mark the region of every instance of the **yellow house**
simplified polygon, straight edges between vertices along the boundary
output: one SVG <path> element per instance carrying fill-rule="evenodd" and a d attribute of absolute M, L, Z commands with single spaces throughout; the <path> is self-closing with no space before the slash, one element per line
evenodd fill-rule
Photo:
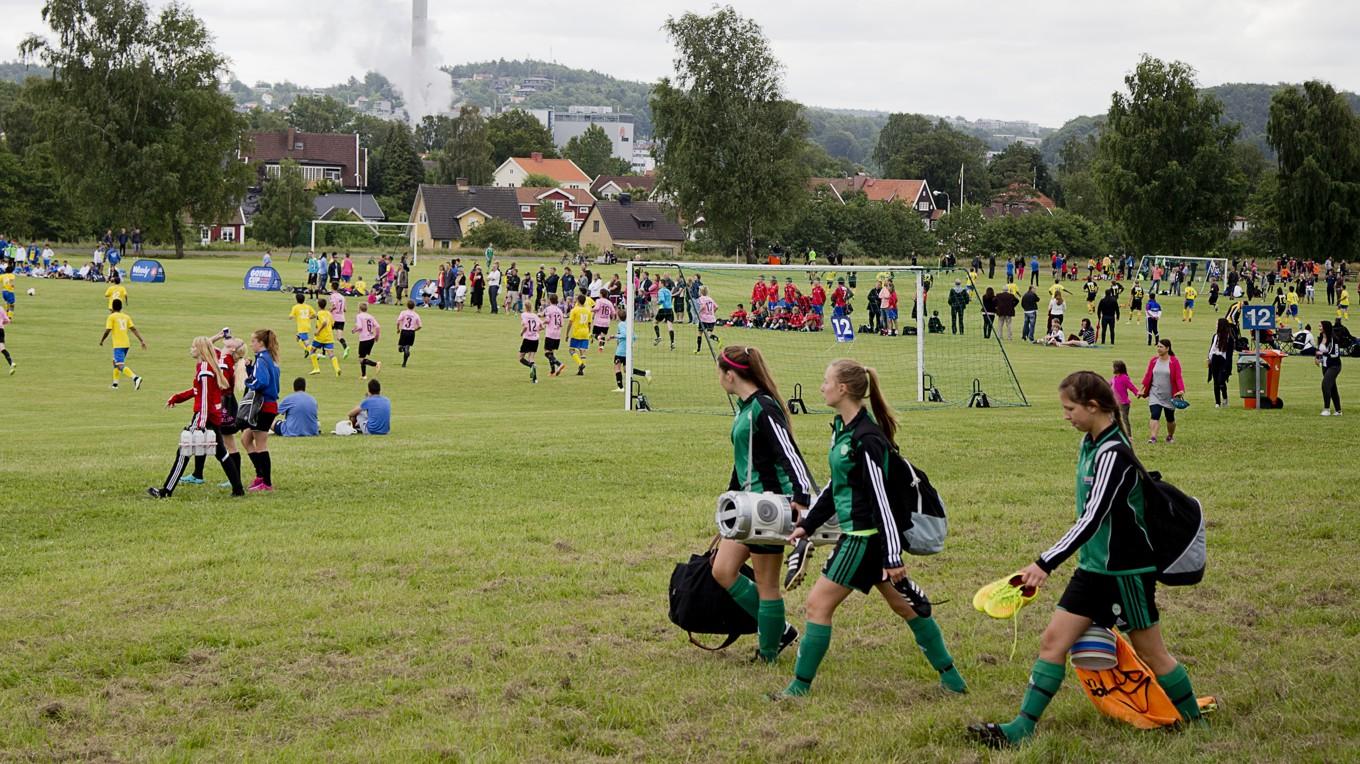
<path fill-rule="evenodd" d="M 515 188 L 500 188 L 480 186 L 422 184 L 419 188 L 413 204 L 410 220 L 416 225 L 416 236 L 424 250 L 449 249 L 456 247 L 465 232 L 494 218 L 503 220 L 517 227 L 523 227 Z"/>
<path fill-rule="evenodd" d="M 580 230 L 579 246 L 583 249 L 592 244 L 601 252 L 611 252 L 622 258 L 628 258 L 631 254 L 651 252 L 671 256 L 680 255 L 686 236 L 684 230 L 665 215 L 659 204 L 654 202 L 634 201 L 625 193 L 617 199 L 597 201 Z"/>

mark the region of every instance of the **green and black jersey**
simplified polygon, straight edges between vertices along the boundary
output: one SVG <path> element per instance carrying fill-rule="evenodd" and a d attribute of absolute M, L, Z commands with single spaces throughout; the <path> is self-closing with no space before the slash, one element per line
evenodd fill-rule
<path fill-rule="evenodd" d="M 862 536 L 882 534 L 884 555 L 883 568 L 902 567 L 902 538 L 891 510 L 886 490 L 891 443 L 865 407 L 847 424 L 838 415 L 832 424 L 833 434 L 828 460 L 831 474 L 829 481 L 799 525 L 809 532 L 814 531 L 836 513 L 842 533 Z"/>
<path fill-rule="evenodd" d="M 1076 504 L 1077 522 L 1055 545 L 1041 555 L 1036 562 L 1040 568 L 1050 573 L 1078 549 L 1078 567 L 1089 572 L 1107 575 L 1133 575 L 1156 571 L 1156 560 L 1144 516 L 1144 494 L 1139 470 L 1131 455 L 1127 440 L 1116 423 L 1096 436 L 1083 436 L 1076 471 Z"/>
<path fill-rule="evenodd" d="M 766 392 L 760 391 L 741 401 L 732 425 L 731 435 L 734 457 L 734 465 L 728 489 L 778 493 L 790 496 L 793 503 L 808 506 L 815 488 L 806 464 L 790 433 L 784 411 L 777 401 Z M 749 471 L 751 485 L 745 485 Z"/>

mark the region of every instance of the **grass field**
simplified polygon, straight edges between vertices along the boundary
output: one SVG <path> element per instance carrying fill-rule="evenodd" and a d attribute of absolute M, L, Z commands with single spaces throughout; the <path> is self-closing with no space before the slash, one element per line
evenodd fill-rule
<path fill-rule="evenodd" d="M 285 296 L 240 291 L 246 259 L 168 261 L 169 283 L 132 286 L 129 310 L 151 345 L 129 357 L 145 387 L 109 390 L 108 350 L 97 346 L 106 306 L 95 285 L 21 280 L 20 308 L 7 335 L 19 372 L 0 383 L 0 760 L 627 761 L 1357 761 L 1360 747 L 1353 692 L 1360 677 L 1360 550 L 1354 472 L 1360 408 L 1343 418 L 1320 419 L 1319 373 L 1309 360 L 1286 359 L 1282 411 L 1215 410 L 1202 371 L 1212 312 L 1188 326 L 1175 319 L 1180 300 L 1167 300 L 1165 327 L 1185 361 L 1190 401 L 1174 446 L 1137 446 L 1147 464 L 1204 501 L 1210 520 L 1210 574 L 1201 586 L 1159 593 L 1168 645 L 1189 667 L 1197 690 L 1224 702 L 1210 729 L 1184 734 L 1139 733 L 1099 717 L 1069 676 L 1031 745 L 1010 754 L 985 753 L 963 739 L 966 723 L 1014 716 L 1042 627 L 1072 566 L 1068 564 L 1020 619 L 1019 650 L 1011 659 L 1012 627 L 974 612 L 967 602 L 977 587 L 1029 562 L 1071 523 L 1076 434 L 1062 421 L 1053 388 L 1065 372 L 1125 358 L 1137 378 L 1150 353 L 1135 329 L 1113 350 L 1008 348 L 1032 407 L 906 413 L 901 441 L 950 502 L 953 532 L 945 554 L 908 561 L 913 576 L 942 603 L 935 612 L 972 693 L 945 698 L 907 631 L 879 602 L 856 596 L 838 613 L 834 640 L 811 698 L 775 706 L 763 694 L 784 687 L 793 668 L 791 651 L 773 668 L 748 665 L 752 639 L 718 656 L 695 650 L 665 618 L 666 586 L 673 563 L 704 547 L 713 532 L 712 502 L 731 470 L 727 417 L 622 413 L 606 355 L 592 354 L 588 373 L 529 384 L 515 360 L 517 323 L 504 316 L 428 313 L 410 369 L 398 369 L 392 308 L 380 308 L 382 378 L 395 410 L 391 437 L 272 440 L 276 493 L 228 501 L 211 464 L 206 486 L 184 486 L 171 501 L 153 502 L 142 491 L 163 478 L 187 412 L 163 408 L 166 396 L 189 385 L 188 341 L 195 335 L 268 326 L 291 336 Z M 362 396 L 353 355 L 343 378 L 311 377 L 326 430 Z M 793 422 L 816 479 L 825 479 L 826 416 L 803 416 Z M 284 342 L 284 383 L 307 368 L 294 344 Z M 1343 399 L 1360 400 L 1360 373 L 1341 374 Z M 806 587 L 787 597 L 791 619 L 800 626 Z M 1327 306 L 1306 306 L 1315 326 Z"/>

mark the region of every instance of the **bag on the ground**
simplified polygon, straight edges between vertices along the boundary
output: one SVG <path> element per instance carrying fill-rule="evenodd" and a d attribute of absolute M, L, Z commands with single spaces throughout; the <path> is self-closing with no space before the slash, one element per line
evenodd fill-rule
<path fill-rule="evenodd" d="M 939 553 L 943 548 L 948 529 L 945 505 L 925 473 L 905 459 L 898 450 L 892 450 L 890 454 L 888 467 L 887 488 L 888 499 L 908 553 L 916 555 L 929 555 Z"/>
<path fill-rule="evenodd" d="M 1167 586 L 1184 586 L 1198 584 L 1203 578 L 1207 562 L 1207 543 L 1203 509 L 1200 502 L 1164 480 L 1159 472 L 1149 472 L 1138 460 L 1131 449 L 1121 443 L 1114 448 L 1123 450 L 1136 466 L 1142 479 L 1144 502 L 1144 517 L 1157 561 L 1157 580 Z"/>
<path fill-rule="evenodd" d="M 716 536 L 706 553 L 691 555 L 689 562 L 677 563 L 672 574 L 669 589 L 669 617 L 671 622 L 688 632 L 690 642 L 700 648 L 712 651 L 721 650 L 731 645 L 743 635 L 756 633 L 756 620 L 738 605 L 729 594 L 713 577 L 711 572 L 713 559 L 716 554 L 718 540 Z M 694 638 L 695 633 L 726 635 L 724 641 L 716 647 L 708 647 Z M 743 566 L 740 573 L 754 580 L 754 574 L 750 566 Z"/>

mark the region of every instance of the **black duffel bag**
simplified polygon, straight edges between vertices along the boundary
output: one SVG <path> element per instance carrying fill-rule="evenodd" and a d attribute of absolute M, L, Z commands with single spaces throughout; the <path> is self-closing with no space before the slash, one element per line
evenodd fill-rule
<path fill-rule="evenodd" d="M 690 642 L 700 648 L 712 651 L 722 650 L 737 641 L 742 635 L 755 633 L 757 629 L 756 620 L 736 603 L 725 589 L 713 577 L 711 571 L 713 559 L 716 553 L 719 537 L 715 537 L 706 553 L 691 555 L 689 562 L 677 563 L 672 574 L 669 589 L 669 618 L 676 625 L 688 632 Z M 694 638 L 695 633 L 727 635 L 725 639 L 718 647 L 708 647 Z M 741 574 L 754 579 L 753 569 L 743 564 Z"/>

